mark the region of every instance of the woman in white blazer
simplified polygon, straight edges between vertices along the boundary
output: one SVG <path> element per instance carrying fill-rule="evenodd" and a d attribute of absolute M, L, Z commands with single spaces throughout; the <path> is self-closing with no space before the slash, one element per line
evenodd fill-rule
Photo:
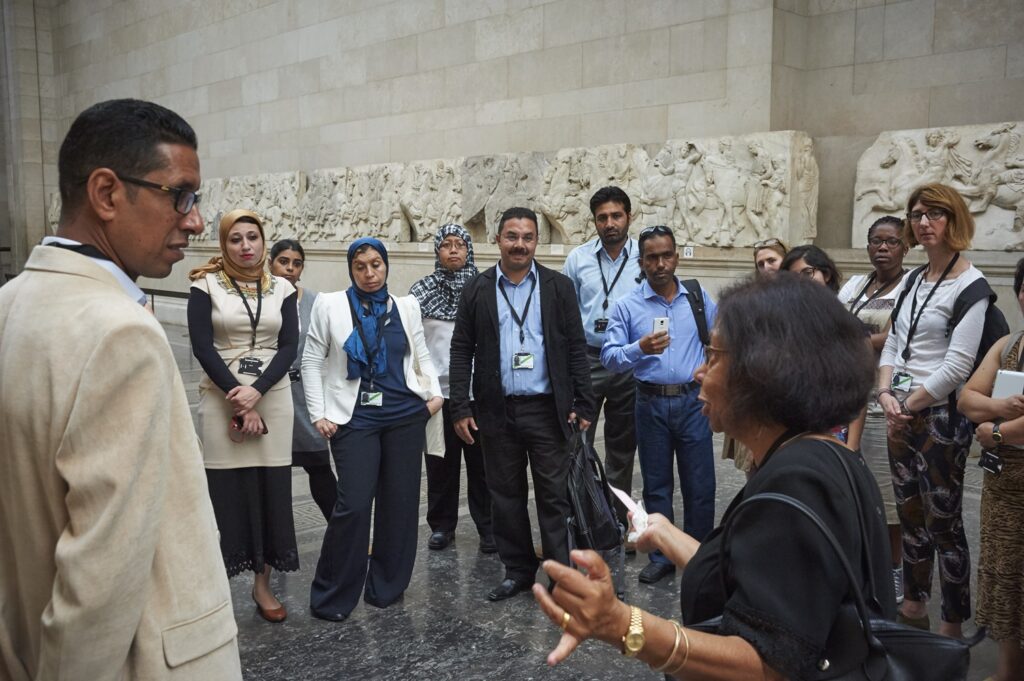
<path fill-rule="evenodd" d="M 409 584 L 415 559 L 422 452 L 425 448 L 425 426 L 440 428 L 439 413 L 443 403 L 440 386 L 424 338 L 419 305 L 414 297 L 393 298 L 387 292 L 388 253 L 379 239 L 361 238 L 348 247 L 348 265 L 352 286 L 346 291 L 319 295 L 314 305 L 302 361 L 302 379 L 310 418 L 317 430 L 329 440 L 338 475 L 338 499 L 329 520 L 311 590 L 311 612 L 321 619 L 343 621 L 355 606 L 365 586 L 364 601 L 382 609 L 400 598 Z M 369 560 L 370 520 L 375 502 L 373 545 Z"/>

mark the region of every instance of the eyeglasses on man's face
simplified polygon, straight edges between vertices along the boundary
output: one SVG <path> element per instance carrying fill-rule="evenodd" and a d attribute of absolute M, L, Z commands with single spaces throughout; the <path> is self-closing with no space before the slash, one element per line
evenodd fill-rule
<path fill-rule="evenodd" d="M 923 217 L 927 217 L 930 223 L 947 216 L 947 212 L 940 208 L 931 208 L 926 211 L 913 211 L 907 214 L 908 219 L 912 224 L 916 224 L 920 223 Z"/>
<path fill-rule="evenodd" d="M 188 215 L 191 211 L 201 200 L 201 195 L 199 192 L 177 187 L 172 187 L 136 178 L 124 176 L 118 176 L 121 181 L 143 187 L 168 193 L 172 195 L 174 208 L 180 215 Z"/>
<path fill-rule="evenodd" d="M 884 244 L 891 248 L 896 248 L 902 245 L 902 240 L 897 237 L 881 238 L 883 237 L 873 237 L 868 240 L 869 245 L 877 248 Z"/>

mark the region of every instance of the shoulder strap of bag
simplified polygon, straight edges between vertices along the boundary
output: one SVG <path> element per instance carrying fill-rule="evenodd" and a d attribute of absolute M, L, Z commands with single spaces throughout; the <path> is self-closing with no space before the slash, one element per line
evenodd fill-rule
<path fill-rule="evenodd" d="M 955 299 L 951 315 L 947 323 L 946 337 L 950 336 L 953 330 L 961 321 L 970 308 L 976 303 L 987 298 L 992 306 L 998 298 L 985 278 L 979 278 L 967 286 Z"/>
<path fill-rule="evenodd" d="M 694 279 L 685 279 L 682 283 L 687 292 L 687 298 L 690 305 L 697 326 L 699 339 L 704 346 L 710 345 L 710 338 L 705 309 L 703 293 L 698 281 Z"/>
<path fill-rule="evenodd" d="M 724 567 L 726 562 L 730 537 L 735 518 L 755 504 L 770 502 L 782 504 L 794 509 L 808 519 L 820 532 L 832 548 L 847 578 L 849 588 L 848 592 L 852 597 L 857 614 L 860 620 L 868 652 L 868 657 L 863 666 L 868 678 L 880 680 L 885 678 L 888 668 L 885 648 L 871 631 L 869 614 L 861 591 L 845 553 L 834 535 L 815 512 L 802 502 L 787 495 L 770 492 L 765 492 L 751 496 L 740 503 L 730 516 L 723 530 L 720 555 L 720 573 L 724 582 Z"/>
<path fill-rule="evenodd" d="M 913 287 L 917 279 L 925 269 L 926 265 L 921 265 L 910 272 L 907 276 L 903 289 L 898 297 L 891 314 L 890 318 L 892 331 L 895 332 L 895 324 L 901 308 L 906 298 Z"/>
<path fill-rule="evenodd" d="M 839 461 L 843 469 L 855 503 L 862 549 L 861 554 L 863 567 L 867 576 L 871 592 L 870 599 L 877 612 L 882 612 L 882 608 L 877 596 L 877 591 L 874 576 L 874 571 L 870 569 L 870 563 L 864 559 L 868 550 L 868 539 L 866 529 L 864 525 L 864 515 L 860 495 L 854 480 L 853 475 L 846 457 L 838 445 L 828 440 L 822 440 Z"/>

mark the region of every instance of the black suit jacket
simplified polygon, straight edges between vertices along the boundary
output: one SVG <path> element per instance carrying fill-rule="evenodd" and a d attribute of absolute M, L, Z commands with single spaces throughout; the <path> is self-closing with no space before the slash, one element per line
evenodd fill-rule
<path fill-rule="evenodd" d="M 470 408 L 469 391 L 471 373 L 477 410 L 476 424 L 484 434 L 497 432 L 505 422 L 505 400 L 501 379 L 500 362 L 512 359 L 500 357 L 499 327 L 496 288 L 497 270 L 496 266 L 482 272 L 463 288 L 452 339 L 449 375 L 451 416 L 453 421 L 473 415 Z M 567 439 L 573 432 L 567 420 L 570 412 L 575 411 L 579 418 L 593 421 L 595 416 L 595 399 L 592 391 L 584 332 L 574 287 L 569 277 L 536 263 L 539 282 L 543 339 L 547 361 L 547 367 L 558 416 Z"/>

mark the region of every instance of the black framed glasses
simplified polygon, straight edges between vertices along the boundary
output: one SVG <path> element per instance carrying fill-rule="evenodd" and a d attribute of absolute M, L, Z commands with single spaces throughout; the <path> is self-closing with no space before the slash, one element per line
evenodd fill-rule
<path fill-rule="evenodd" d="M 927 217 L 930 223 L 947 216 L 948 212 L 943 209 L 939 208 L 930 208 L 924 212 L 918 211 L 914 211 L 907 214 L 908 221 L 913 224 L 918 224 L 923 217 Z"/>
<path fill-rule="evenodd" d="M 648 227 L 640 231 L 639 235 L 640 239 L 657 235 L 673 235 L 672 229 L 664 225 L 658 225 L 654 226 Z"/>
<path fill-rule="evenodd" d="M 801 276 L 807 278 L 813 278 L 815 273 L 821 269 L 812 266 L 808 266 L 796 271 Z"/>
<path fill-rule="evenodd" d="M 139 186 L 164 192 L 172 195 L 174 207 L 179 214 L 188 215 L 194 206 L 200 203 L 201 199 L 200 192 L 190 190 L 178 187 L 172 187 L 136 178 L 124 176 L 118 176 L 121 181 Z"/>
<path fill-rule="evenodd" d="M 903 243 L 901 239 L 897 237 L 884 238 L 878 237 L 873 237 L 868 240 L 869 245 L 877 248 L 884 244 L 892 248 L 900 247 Z"/>

